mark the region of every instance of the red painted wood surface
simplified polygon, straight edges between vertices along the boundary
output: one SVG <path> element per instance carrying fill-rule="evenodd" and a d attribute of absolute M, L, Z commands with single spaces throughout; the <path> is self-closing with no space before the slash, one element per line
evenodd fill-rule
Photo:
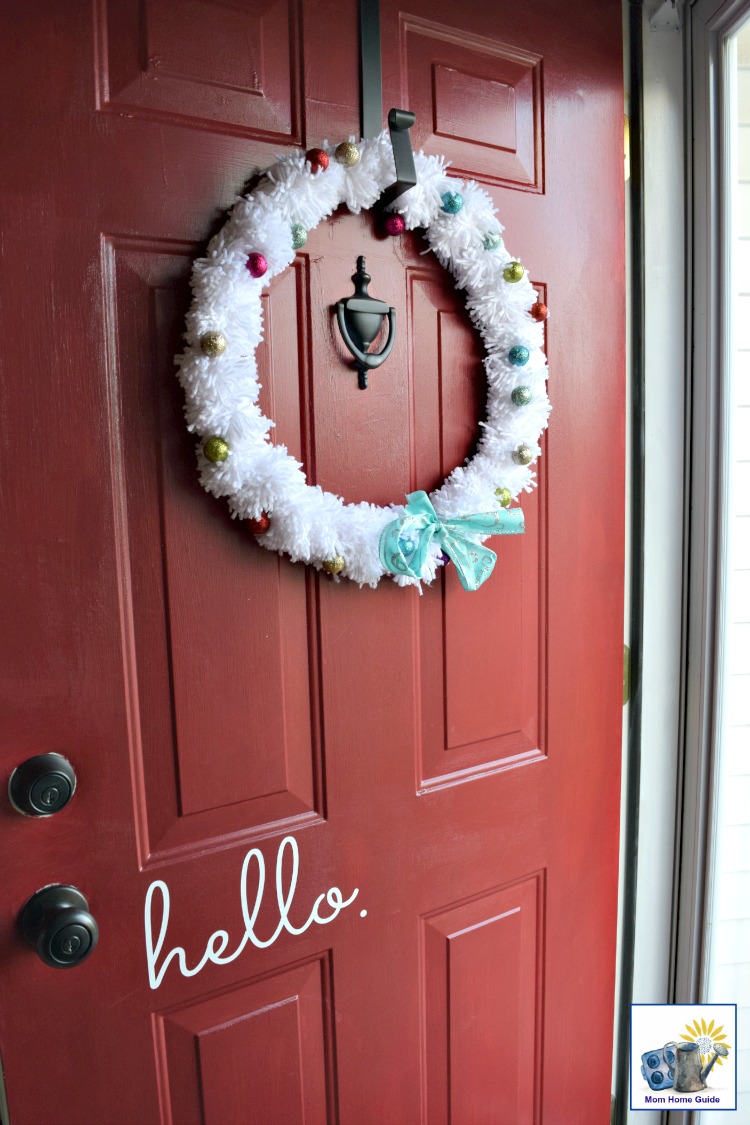
<path fill-rule="evenodd" d="M 620 4 L 559 0 L 504 4 L 381 0 L 385 103 L 416 111 L 415 141 L 486 184 L 497 201 L 510 249 L 522 258 L 553 311 L 547 330 L 554 412 L 524 537 L 499 541 L 496 574 L 477 594 L 465 595 L 451 570 L 421 598 L 386 582 L 375 591 L 327 581 L 266 553 L 199 487 L 172 359 L 180 347 L 190 265 L 247 179 L 283 149 L 358 132 L 356 5 L 352 2 L 32 2 L 5 8 L 6 203 L 3 238 L 4 608 L 3 776 L 28 755 L 55 749 L 75 762 L 80 784 L 71 805 L 50 820 L 27 820 L 0 803 L 3 864 L 0 1039 L 12 1125 L 139 1123 L 410 1125 L 599 1125 L 608 1119 L 615 945 L 623 562 L 623 252 Z M 413 235 L 381 240 L 370 217 L 338 214 L 315 234 L 267 296 L 263 400 L 313 480 L 354 500 L 388 501 L 435 484 L 473 448 L 484 395 L 478 345 L 451 281 Z M 300 847 L 300 877 L 289 918 L 301 927 L 318 895 L 335 885 L 359 898 L 335 919 L 184 978 L 171 963 L 158 990 L 149 989 L 143 927 L 145 891 L 154 879 L 168 883 L 172 907 L 165 952 L 179 943 L 194 967 L 217 928 L 241 941 L 240 875 L 246 851 L 259 847 L 269 872 L 256 932 L 267 940 L 279 921 L 272 875 L 280 839 L 291 834 Z M 56 881 L 81 887 L 102 927 L 99 948 L 82 967 L 51 971 L 15 936 L 15 916 L 33 890 Z M 357 254 L 366 253 L 373 293 L 396 306 L 401 329 L 392 356 L 361 393 L 334 326 L 331 305 L 347 293 Z"/>

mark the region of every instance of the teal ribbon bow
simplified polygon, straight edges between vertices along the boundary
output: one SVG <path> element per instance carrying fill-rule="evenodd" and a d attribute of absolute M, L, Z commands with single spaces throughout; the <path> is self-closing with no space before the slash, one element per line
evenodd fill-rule
<path fill-rule="evenodd" d="M 455 565 L 463 588 L 468 591 L 475 591 L 492 574 L 497 554 L 468 536 L 467 532 L 485 536 L 501 534 L 521 534 L 524 530 L 524 517 L 521 509 L 503 510 L 440 520 L 427 494 L 421 490 L 407 495 L 407 503 L 403 517 L 387 525 L 381 534 L 379 545 L 380 560 L 385 569 L 392 573 L 420 579 L 430 543 L 436 539 Z"/>

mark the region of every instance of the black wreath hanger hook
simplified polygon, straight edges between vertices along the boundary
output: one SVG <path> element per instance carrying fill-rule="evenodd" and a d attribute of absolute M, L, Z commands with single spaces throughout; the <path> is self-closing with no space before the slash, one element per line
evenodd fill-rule
<path fill-rule="evenodd" d="M 352 277 L 355 291 L 353 295 L 338 301 L 336 306 L 339 329 L 346 346 L 355 359 L 360 390 L 368 387 L 368 371 L 379 367 L 389 355 L 395 342 L 396 310 L 368 294 L 371 277 L 366 273 L 364 256 L 358 256 L 356 272 Z M 361 121 L 363 138 L 373 137 L 380 132 L 382 125 L 382 75 L 380 33 L 379 0 L 360 0 Z M 384 190 L 374 208 L 380 212 L 416 184 L 416 172 L 409 130 L 415 124 L 415 115 L 407 110 L 392 108 L 387 117 L 394 159 L 396 177 L 394 183 Z M 379 353 L 370 353 L 368 349 L 379 333 L 386 316 L 389 324 L 387 341 Z"/>
<path fill-rule="evenodd" d="M 359 0 L 361 125 L 361 134 L 364 139 L 375 137 L 382 129 L 383 120 L 382 97 L 382 69 L 379 0 Z M 376 209 L 382 209 L 416 184 L 416 174 L 413 153 L 409 131 L 415 122 L 415 115 L 406 109 L 391 108 L 388 114 L 388 125 L 395 163 L 396 177 L 394 184 L 385 190 L 376 204 Z"/>
<path fill-rule="evenodd" d="M 376 205 L 377 209 L 383 209 L 415 185 L 417 181 L 412 145 L 409 131 L 415 122 L 415 115 L 407 110 L 392 108 L 388 115 L 388 124 L 393 152 L 396 174 L 396 181 L 382 193 Z"/>

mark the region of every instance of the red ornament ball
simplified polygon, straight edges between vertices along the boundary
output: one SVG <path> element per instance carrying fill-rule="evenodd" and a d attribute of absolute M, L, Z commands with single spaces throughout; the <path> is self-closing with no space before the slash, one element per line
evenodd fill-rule
<path fill-rule="evenodd" d="M 533 319 L 538 322 L 542 322 L 548 317 L 548 308 L 544 303 L 538 302 L 530 308 L 530 314 Z"/>
<path fill-rule="evenodd" d="M 329 157 L 325 150 L 318 148 L 312 148 L 306 152 L 306 160 L 310 163 L 311 171 L 315 173 L 321 170 L 327 169 L 329 162 Z"/>
<path fill-rule="evenodd" d="M 388 214 L 384 221 L 384 227 L 387 233 L 392 236 L 397 236 L 404 232 L 406 226 L 404 218 L 399 214 Z"/>
<path fill-rule="evenodd" d="M 266 273 L 268 266 L 267 260 L 263 254 L 256 252 L 252 252 L 249 256 L 246 263 L 246 267 L 253 278 L 260 278 Z"/>
<path fill-rule="evenodd" d="M 263 534 L 269 530 L 271 523 L 269 515 L 265 512 L 261 512 L 260 516 L 256 519 L 251 519 L 249 522 L 251 532 L 255 535 Z"/>

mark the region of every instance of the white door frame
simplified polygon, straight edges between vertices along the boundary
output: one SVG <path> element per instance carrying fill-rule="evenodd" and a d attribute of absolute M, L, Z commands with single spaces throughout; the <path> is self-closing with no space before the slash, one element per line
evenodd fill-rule
<path fill-rule="evenodd" d="M 723 60 L 723 40 L 750 13 L 750 0 L 647 0 L 643 8 L 631 0 L 631 56 L 635 61 L 632 92 L 642 148 L 634 135 L 634 183 L 632 372 L 634 384 L 633 453 L 633 634 L 637 652 L 624 833 L 623 936 L 619 1031 L 621 1045 L 629 1023 L 629 1002 L 699 1002 L 703 995 L 708 906 L 712 883 L 710 844 L 714 813 L 713 759 L 716 736 L 716 673 L 722 626 L 721 562 L 724 546 L 722 503 L 726 313 L 729 281 L 723 243 L 728 204 L 723 165 L 726 151 Z M 619 1067 L 616 1121 L 632 1121 L 624 1066 Z M 687 1125 L 694 1115 L 671 1111 L 665 1123 Z"/>

